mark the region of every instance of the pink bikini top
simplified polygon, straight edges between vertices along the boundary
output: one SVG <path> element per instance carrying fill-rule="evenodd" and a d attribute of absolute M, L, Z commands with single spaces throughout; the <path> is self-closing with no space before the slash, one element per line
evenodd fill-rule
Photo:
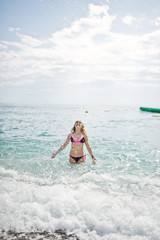
<path fill-rule="evenodd" d="M 83 134 L 79 140 L 77 140 L 75 139 L 73 135 L 73 133 L 71 137 L 71 142 L 80 143 L 82 143 L 82 145 L 85 141 Z"/>

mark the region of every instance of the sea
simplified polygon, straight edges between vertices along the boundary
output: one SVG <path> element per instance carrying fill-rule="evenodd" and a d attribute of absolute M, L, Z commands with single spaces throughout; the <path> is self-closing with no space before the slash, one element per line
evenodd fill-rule
<path fill-rule="evenodd" d="M 58 230 L 64 231 L 67 235 L 72 234 L 81 240 L 160 240 L 160 117 L 154 117 L 152 112 L 141 112 L 138 106 L 116 106 L 58 105 L 44 105 L 0 104 L 0 235 L 9 240 L 9 233 L 24 233 L 37 232 L 54 233 Z M 86 162 L 81 164 L 69 164 L 69 154 L 71 143 L 52 160 L 51 155 L 64 143 L 76 120 L 81 120 L 85 127 L 93 153 L 97 160 L 97 164 L 92 164 L 92 160 L 85 146 Z"/>

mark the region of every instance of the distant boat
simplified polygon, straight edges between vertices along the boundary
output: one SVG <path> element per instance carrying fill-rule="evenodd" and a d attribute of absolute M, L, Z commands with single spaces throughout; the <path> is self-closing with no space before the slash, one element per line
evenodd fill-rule
<path fill-rule="evenodd" d="M 143 111 L 153 112 L 160 113 L 160 109 L 156 108 L 140 107 L 140 110 Z"/>

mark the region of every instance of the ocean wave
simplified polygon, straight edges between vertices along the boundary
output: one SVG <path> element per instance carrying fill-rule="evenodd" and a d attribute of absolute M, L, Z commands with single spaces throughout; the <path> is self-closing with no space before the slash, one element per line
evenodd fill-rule
<path fill-rule="evenodd" d="M 6 170 L 0 167 L 0 171 L 3 176 L 1 183 L 1 208 L 0 217 L 1 221 L 0 230 L 6 232 L 10 230 L 17 232 L 45 231 L 54 233 L 58 229 L 63 229 L 68 233 L 72 232 L 81 239 L 115 239 L 152 240 L 158 240 L 160 235 L 160 216 L 157 211 L 160 202 L 159 197 L 159 183 L 156 179 L 142 178 L 134 177 L 129 175 L 116 177 L 108 174 L 103 174 L 97 175 L 94 171 L 77 176 L 77 180 L 73 174 L 66 174 L 59 177 L 56 181 L 49 185 L 46 179 L 37 179 L 31 176 L 23 175 L 19 175 L 15 170 Z M 157 189 L 156 191 L 151 191 L 152 188 Z M 41 185 L 36 183 L 41 180 Z M 72 171 L 76 169 L 70 169 Z"/>

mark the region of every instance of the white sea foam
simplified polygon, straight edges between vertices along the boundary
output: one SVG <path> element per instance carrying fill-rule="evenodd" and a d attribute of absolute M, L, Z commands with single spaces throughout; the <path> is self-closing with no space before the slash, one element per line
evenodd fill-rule
<path fill-rule="evenodd" d="M 154 119 L 147 113 L 142 113 L 137 110 L 128 109 L 126 112 L 122 107 L 119 111 L 111 109 L 107 114 L 102 108 L 90 108 L 87 115 L 84 109 L 72 106 L 68 107 L 64 106 L 60 107 L 53 106 L 47 107 L 0 106 L 2 132 L 1 132 L 0 165 L 0 230 L 15 230 L 16 232 L 47 231 L 53 232 L 57 229 L 63 229 L 68 232 L 73 232 L 82 240 L 160 240 L 160 215 L 159 211 L 160 201 L 159 163 L 160 155 L 159 147 L 160 137 L 158 132 L 160 119 Z M 80 119 L 84 122 L 88 135 L 90 144 L 97 159 L 98 165 L 92 165 L 90 156 L 87 156 L 86 164 L 76 165 L 69 164 L 68 159 L 69 148 L 68 147 L 51 161 L 50 157 L 51 153 L 59 148 L 64 142 L 75 120 Z"/>
<path fill-rule="evenodd" d="M 158 207 L 160 203 L 159 196 L 159 185 L 157 180 L 144 179 L 143 186 L 147 188 L 151 191 L 150 184 L 157 189 L 152 196 L 146 193 L 147 189 L 143 189 L 145 194 L 140 193 L 135 194 L 135 190 L 132 184 L 138 186 L 143 179 L 134 178 L 127 176 L 119 178 L 115 178 L 107 174 L 97 175 L 93 172 L 87 173 L 79 177 L 74 181 L 70 174 L 65 176 L 65 185 L 61 175 L 57 182 L 52 185 L 47 185 L 46 179 L 38 179 L 25 175 L 21 176 L 16 171 L 0 168 L 1 174 L 5 175 L 1 181 L 1 211 L 0 215 L 1 223 L 1 230 L 11 230 L 28 232 L 36 230 L 41 231 L 48 231 L 53 232 L 57 229 L 64 229 L 69 232 L 75 232 L 80 239 L 93 239 L 122 240 L 126 239 L 139 240 L 159 240 L 160 232 L 160 215 L 158 212 Z M 44 186 L 36 183 L 44 181 Z M 130 187 L 126 186 L 130 183 Z"/>

